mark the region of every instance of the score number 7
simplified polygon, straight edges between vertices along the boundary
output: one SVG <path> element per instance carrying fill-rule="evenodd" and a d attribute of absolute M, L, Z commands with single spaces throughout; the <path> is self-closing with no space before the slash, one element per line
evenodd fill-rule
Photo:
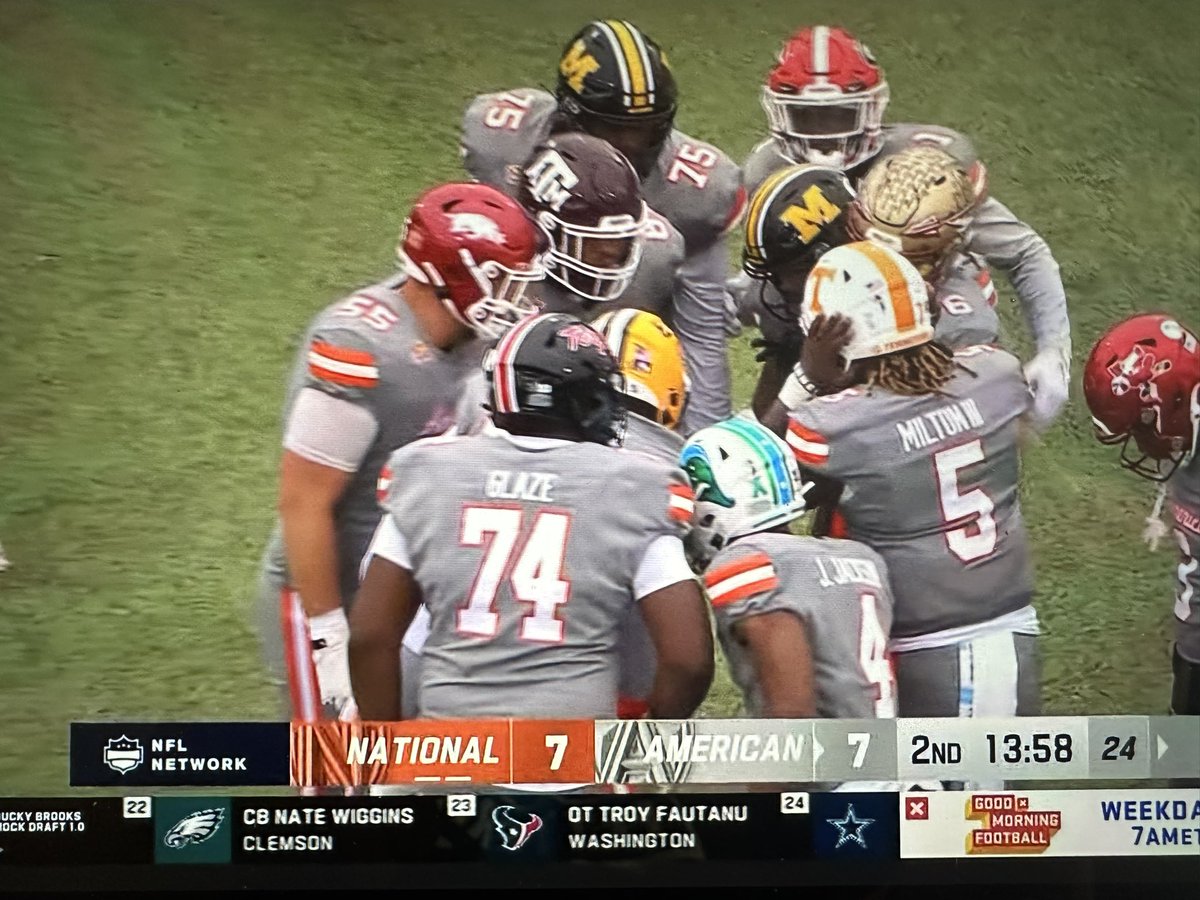
<path fill-rule="evenodd" d="M 870 733 L 856 732 L 852 732 L 847 735 L 848 744 L 854 747 L 855 751 L 851 766 L 854 770 L 862 767 L 871 737 Z"/>
<path fill-rule="evenodd" d="M 561 766 L 569 741 L 567 734 L 547 734 L 545 737 L 545 746 L 553 751 L 553 753 L 549 767 L 549 771 L 558 771 Z"/>

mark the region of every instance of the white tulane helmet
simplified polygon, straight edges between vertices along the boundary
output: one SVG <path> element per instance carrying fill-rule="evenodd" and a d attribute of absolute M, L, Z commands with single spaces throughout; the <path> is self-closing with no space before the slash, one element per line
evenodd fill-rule
<path fill-rule="evenodd" d="M 793 453 L 784 441 L 757 421 L 736 417 L 702 429 L 692 435 L 681 450 L 680 465 L 688 474 L 696 500 L 695 524 L 686 541 L 689 559 L 696 570 L 703 570 L 718 551 L 734 538 L 790 522 L 805 512 L 804 494 L 812 485 L 803 481 Z"/>
<path fill-rule="evenodd" d="M 856 242 L 837 247 L 822 255 L 807 278 L 800 318 L 801 327 L 806 333 L 817 316 L 841 314 L 851 320 L 853 328 L 852 340 L 842 355 L 849 361 L 880 356 L 928 342 L 933 336 L 927 285 L 914 265 L 894 250 L 869 242 Z"/>

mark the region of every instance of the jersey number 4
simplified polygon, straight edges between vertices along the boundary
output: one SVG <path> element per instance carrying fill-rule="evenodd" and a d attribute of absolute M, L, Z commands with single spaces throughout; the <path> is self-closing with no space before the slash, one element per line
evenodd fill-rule
<path fill-rule="evenodd" d="M 495 608 L 501 584 L 507 579 L 514 600 L 530 605 L 530 612 L 520 619 L 519 639 L 541 643 L 563 642 L 565 622 L 557 616 L 559 607 L 569 601 L 571 582 L 562 575 L 571 519 L 568 513 L 540 510 L 534 515 L 532 527 L 521 542 L 525 513 L 520 507 L 464 506 L 461 522 L 460 545 L 484 548 L 484 556 L 470 588 L 466 605 L 457 612 L 457 631 L 461 634 L 485 638 L 495 637 L 499 627 L 499 614 Z"/>

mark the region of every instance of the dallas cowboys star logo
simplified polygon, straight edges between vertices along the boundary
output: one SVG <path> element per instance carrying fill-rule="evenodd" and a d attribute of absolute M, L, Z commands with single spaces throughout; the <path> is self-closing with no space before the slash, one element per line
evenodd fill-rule
<path fill-rule="evenodd" d="M 848 842 L 855 842 L 865 849 L 868 845 L 862 834 L 867 827 L 874 823 L 875 819 L 858 818 L 855 813 L 853 805 L 848 805 L 846 816 L 841 819 L 827 819 L 826 821 L 839 830 L 839 837 L 833 849 L 839 849 Z"/>

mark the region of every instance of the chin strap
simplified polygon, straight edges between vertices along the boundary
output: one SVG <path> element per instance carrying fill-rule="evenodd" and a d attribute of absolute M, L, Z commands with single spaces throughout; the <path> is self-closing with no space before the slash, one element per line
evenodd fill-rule
<path fill-rule="evenodd" d="M 1159 542 L 1168 536 L 1170 531 L 1166 523 L 1161 518 L 1168 485 L 1164 482 L 1159 484 L 1154 504 L 1150 514 L 1145 520 L 1145 527 L 1142 533 L 1142 539 L 1150 548 L 1152 552 L 1157 550 Z"/>

